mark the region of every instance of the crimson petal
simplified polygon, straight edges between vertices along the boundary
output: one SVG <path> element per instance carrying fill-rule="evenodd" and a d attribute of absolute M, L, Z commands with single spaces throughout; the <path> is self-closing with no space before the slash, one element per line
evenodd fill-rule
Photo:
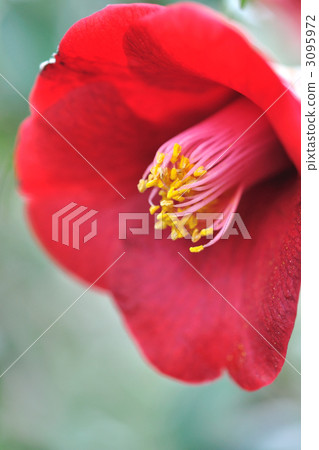
<path fill-rule="evenodd" d="M 296 315 L 300 280 L 300 209 L 299 182 L 294 175 L 288 175 L 283 179 L 277 178 L 258 186 L 246 194 L 238 210 L 252 238 L 248 241 L 239 236 L 232 236 L 227 240 L 220 241 L 203 254 L 191 255 L 188 251 L 188 242 L 159 241 L 135 236 L 125 241 L 126 255 L 118 266 L 114 268 L 111 289 L 131 331 L 148 359 L 161 371 L 168 375 L 189 382 L 198 382 L 211 380 L 217 377 L 227 368 L 232 377 L 245 389 L 254 390 L 271 383 L 278 374 L 283 364 Z"/>
<path fill-rule="evenodd" d="M 134 236 L 126 241 L 118 241 L 118 212 L 146 212 L 146 199 L 135 193 L 138 179 L 159 145 L 179 132 L 208 116 L 239 94 L 245 95 L 265 111 L 280 96 L 280 100 L 266 113 L 287 152 L 298 169 L 300 164 L 300 104 L 291 92 L 285 92 L 286 86 L 260 54 L 238 30 L 209 9 L 197 5 L 181 4 L 165 7 L 144 4 L 111 6 L 75 24 L 63 38 L 55 62 L 47 65 L 40 73 L 32 93 L 31 102 L 36 108 L 20 128 L 16 164 L 22 194 L 26 197 L 29 218 L 39 239 L 56 261 L 90 284 L 125 250 L 126 254 L 96 285 L 112 290 L 128 324 L 150 361 L 163 372 L 186 381 L 203 381 L 216 378 L 226 367 L 240 386 L 253 390 L 272 381 L 281 368 L 295 317 L 299 282 L 297 216 L 298 183 L 294 174 L 250 191 L 240 210 L 253 237 L 252 241 L 243 241 L 235 237 L 217 244 L 205 254 L 193 256 L 187 253 L 188 243 L 175 243 Z M 98 235 L 78 251 L 52 240 L 52 214 L 71 202 L 99 211 Z M 271 346 L 240 318 L 177 253 L 177 248 L 261 332 Z"/>

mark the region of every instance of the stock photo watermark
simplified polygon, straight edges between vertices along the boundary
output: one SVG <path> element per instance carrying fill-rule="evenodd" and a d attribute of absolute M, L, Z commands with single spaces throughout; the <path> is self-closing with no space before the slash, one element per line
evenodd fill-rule
<path fill-rule="evenodd" d="M 233 211 L 226 220 L 226 224 L 221 227 L 220 226 L 224 219 L 224 213 L 198 213 L 195 215 L 196 219 L 202 223 L 207 230 L 211 229 L 213 231 L 205 235 L 206 239 L 212 239 L 214 235 L 214 230 L 220 228 L 224 229 L 221 239 L 227 239 L 231 236 L 239 235 L 244 239 L 252 239 L 250 234 L 242 218 L 239 213 Z M 146 213 L 119 213 L 119 239 L 123 240 L 127 239 L 128 230 L 132 235 L 149 235 L 153 233 L 155 239 L 163 239 L 163 229 L 155 227 L 156 221 L 149 213 L 145 212 Z M 170 213 L 166 214 L 169 216 L 176 229 L 182 234 L 185 239 L 192 239 L 192 236 L 186 228 L 188 223 L 191 219 L 191 215 L 185 215 L 180 218 L 177 214 Z M 138 226 L 129 227 L 129 222 L 133 221 L 138 222 Z M 166 238 L 171 239 L 171 234 Z"/>
<path fill-rule="evenodd" d="M 77 203 L 72 202 L 67 205 L 56 212 L 52 216 L 52 240 L 73 248 L 79 250 L 80 248 L 80 243 L 86 243 L 97 235 L 97 219 L 92 220 L 92 218 L 99 212 L 93 209 L 89 209 L 84 206 L 78 206 Z M 81 226 L 87 223 L 90 224 L 91 230 L 82 236 L 81 232 Z"/>
<path fill-rule="evenodd" d="M 86 243 L 97 235 L 97 217 L 98 211 L 78 204 L 74 202 L 72 202 L 55 212 L 52 216 L 52 240 L 69 247 L 79 250 L 81 245 Z M 244 239 L 251 239 L 251 236 L 240 214 L 236 212 L 232 212 L 224 223 L 224 213 L 196 213 L 196 219 L 202 224 L 205 229 L 212 230 L 205 235 L 205 239 L 213 239 L 215 230 L 223 228 L 223 232 L 221 239 L 227 239 L 231 236 L 238 236 Z M 156 227 L 156 218 L 147 212 L 139 213 L 119 213 L 118 220 L 119 240 L 126 240 L 129 232 L 133 235 L 142 235 L 147 236 L 153 233 L 154 239 L 159 240 L 166 238 L 163 233 L 164 229 Z M 177 214 L 167 213 L 176 229 L 182 234 L 185 239 L 192 239 L 192 235 L 187 228 L 191 215 L 186 215 L 179 217 Z M 173 239 L 170 233 L 166 239 Z M 87 225 L 91 227 L 87 232 Z"/>

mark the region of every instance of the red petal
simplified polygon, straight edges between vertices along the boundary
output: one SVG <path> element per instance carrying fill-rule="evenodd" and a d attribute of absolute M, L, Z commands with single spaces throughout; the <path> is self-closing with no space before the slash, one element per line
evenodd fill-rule
<path fill-rule="evenodd" d="M 151 159 L 157 147 L 171 136 L 211 114 L 234 95 L 234 90 L 247 96 L 264 110 L 284 92 L 284 85 L 267 63 L 242 35 L 212 11 L 197 5 L 181 4 L 166 8 L 150 5 L 111 6 L 75 24 L 62 40 L 55 64 L 48 64 L 39 76 L 30 101 L 61 136 L 33 111 L 32 120 L 22 129 L 17 161 L 18 174 L 24 191 L 29 194 L 43 188 L 43 184 L 75 184 L 82 180 L 90 184 L 97 183 L 100 190 L 103 183 L 95 171 L 75 151 L 72 146 L 118 189 L 129 193 L 128 183 L 135 184 L 144 167 Z M 299 101 L 288 91 L 269 111 L 269 118 L 295 164 L 299 167 L 299 116 Z M 119 173 L 118 167 L 128 171 L 128 175 Z"/>
<path fill-rule="evenodd" d="M 300 279 L 299 256 L 300 249 L 299 212 L 299 182 L 287 177 L 282 180 L 272 180 L 250 191 L 243 199 L 239 211 L 253 239 L 245 240 L 237 236 L 221 241 L 214 246 L 197 255 L 191 255 L 188 250 L 189 242 L 172 242 L 128 234 L 128 240 L 118 240 L 118 203 L 106 203 L 105 198 L 78 191 L 69 196 L 46 196 L 30 202 L 28 209 L 32 225 L 43 244 L 55 259 L 70 271 L 91 284 L 125 251 L 124 255 L 95 285 L 112 291 L 131 332 L 149 361 L 163 373 L 187 382 L 199 382 L 216 379 L 226 367 L 234 379 L 243 387 L 250 390 L 257 389 L 272 382 L 279 372 L 283 364 L 296 313 Z M 98 235 L 77 250 L 52 240 L 51 216 L 72 200 L 98 211 Z M 144 196 L 123 203 L 122 212 L 145 212 Z M 245 317 L 247 322 L 228 304 L 227 300 Z M 179 255 L 178 251 L 192 264 L 194 269 Z M 217 293 L 212 286 L 223 295 Z"/>
<path fill-rule="evenodd" d="M 88 192 L 75 191 L 71 194 L 50 194 L 28 202 L 27 209 L 30 222 L 39 240 L 52 257 L 68 271 L 90 284 L 94 283 L 99 276 L 123 253 L 122 241 L 118 240 L 118 225 L 116 204 L 109 201 L 106 203 L 105 199 L 100 196 L 92 195 Z M 98 212 L 94 217 L 97 221 L 97 235 L 84 244 L 83 237 L 90 231 L 91 221 L 81 226 L 81 238 L 80 249 L 73 248 L 73 236 L 74 232 L 73 225 L 77 217 L 70 221 L 68 226 L 69 234 L 69 245 L 62 245 L 62 220 L 68 213 L 62 215 L 56 228 L 58 232 L 58 241 L 53 240 L 52 229 L 52 219 L 53 215 L 71 203 L 86 207 L 88 211 L 92 209 Z M 96 285 L 108 289 L 108 277 L 112 276 L 111 271 L 102 277 Z M 69 212 L 75 211 L 75 205 Z"/>
<path fill-rule="evenodd" d="M 152 158 L 157 147 L 170 137 L 212 113 L 239 91 L 265 110 L 286 88 L 264 60 L 242 35 L 209 10 L 199 6 L 179 4 L 168 8 L 146 5 L 112 6 L 76 24 L 63 39 L 55 64 L 50 64 L 40 73 L 31 100 L 44 117 L 70 142 L 71 146 L 35 112 L 22 126 L 18 148 L 17 167 L 23 193 L 28 195 L 30 217 L 37 234 L 52 255 L 83 279 L 92 282 L 121 254 L 124 242 L 127 253 L 98 284 L 104 288 L 111 286 L 129 325 L 152 363 L 169 375 L 188 381 L 213 380 L 226 365 L 233 377 L 246 389 L 255 389 L 271 382 L 279 371 L 284 360 L 238 318 L 191 268 L 176 254 L 177 244 L 138 237 L 121 242 L 117 239 L 118 209 L 134 210 L 134 198 L 124 202 L 76 151 L 82 155 L 125 196 L 131 196 L 144 167 Z M 245 222 L 253 237 L 252 241 L 236 241 L 236 237 L 218 244 L 208 252 L 191 257 L 183 248 L 183 253 L 225 296 L 230 299 L 280 353 L 285 354 L 295 315 L 299 278 L 296 246 L 295 217 L 287 205 L 295 208 L 292 180 L 287 180 L 287 185 L 253 191 L 247 196 Z M 99 211 L 101 232 L 78 252 L 51 240 L 51 215 L 71 201 Z M 288 91 L 269 112 L 269 118 L 293 161 L 299 168 L 299 102 Z M 266 209 L 249 210 L 250 205 L 260 204 L 263 197 Z M 146 212 L 145 200 L 140 211 Z M 213 267 L 207 264 L 211 257 Z"/>
<path fill-rule="evenodd" d="M 194 4 L 176 4 L 164 9 L 153 15 L 145 18 L 134 24 L 126 36 L 126 51 L 131 68 L 138 73 L 145 81 L 165 85 L 172 78 L 167 73 L 169 68 L 176 65 L 191 70 L 194 74 L 228 87 L 246 96 L 265 111 L 275 102 L 267 113 L 272 125 L 285 147 L 286 151 L 298 169 L 300 169 L 300 103 L 289 90 L 283 95 L 287 88 L 270 67 L 263 56 L 251 44 L 242 33 L 210 9 Z"/>
<path fill-rule="evenodd" d="M 20 130 L 17 152 L 17 168 L 23 194 L 36 197 L 52 192 L 86 188 L 91 191 L 102 192 L 114 199 L 121 200 L 121 194 L 125 197 L 130 193 L 137 193 L 136 186 L 140 175 L 143 171 L 150 151 L 154 153 L 164 137 L 150 124 L 134 114 L 122 99 L 118 91 L 108 84 L 96 81 L 91 84 L 86 84 L 71 91 L 45 112 L 45 121 L 41 116 L 35 115 L 25 121 Z M 109 183 L 115 187 L 110 187 Z"/>
<path fill-rule="evenodd" d="M 191 255 L 187 250 L 187 242 L 158 241 L 135 236 L 125 242 L 126 254 L 112 272 L 111 289 L 131 331 L 149 361 L 163 373 L 188 382 L 199 382 L 215 379 L 226 368 L 237 383 L 250 391 L 272 383 L 283 365 L 296 314 L 300 279 L 299 252 L 300 248 L 299 223 L 299 180 L 293 182 L 291 177 L 285 180 L 273 180 L 251 191 L 245 197 L 239 210 L 253 240 L 245 240 L 238 236 L 233 236 L 196 255 Z M 226 302 L 228 301 L 244 316 L 246 321 Z M 179 254 L 178 250 L 195 268 L 191 268 Z M 217 293 L 212 286 L 223 295 Z"/>

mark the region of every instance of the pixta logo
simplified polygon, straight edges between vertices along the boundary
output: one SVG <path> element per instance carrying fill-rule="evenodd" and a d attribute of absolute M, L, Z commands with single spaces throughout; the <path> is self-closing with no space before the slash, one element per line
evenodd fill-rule
<path fill-rule="evenodd" d="M 144 213 L 119 213 L 119 239 L 123 240 L 127 239 L 128 230 L 132 235 L 150 235 L 151 232 L 155 239 L 163 239 L 163 229 L 156 229 L 152 223 L 150 227 L 150 220 L 156 223 L 156 218 L 151 216 L 146 212 Z M 229 239 L 230 236 L 237 235 L 241 236 L 244 239 L 252 239 L 250 234 L 244 223 L 244 222 L 239 213 L 233 212 L 229 216 L 223 229 L 221 239 Z M 182 234 L 185 239 L 191 239 L 192 237 L 185 227 L 190 219 L 190 215 L 180 218 L 176 215 L 172 213 L 168 213 L 174 222 L 175 226 Z M 223 220 L 225 214 L 221 213 L 196 213 L 196 218 L 206 223 L 206 227 L 213 227 L 213 223 Z M 135 226 L 133 227 L 128 226 L 130 221 L 135 221 Z M 206 239 L 212 239 L 213 235 L 211 234 L 205 235 Z M 171 238 L 170 234 L 167 239 Z"/>
<path fill-rule="evenodd" d="M 75 249 L 80 249 L 80 242 L 86 243 L 87 242 L 97 235 L 97 219 L 91 220 L 98 212 L 98 211 L 92 209 L 88 210 L 88 208 L 84 206 L 78 206 L 77 203 L 71 202 L 71 203 L 57 211 L 52 216 L 52 241 L 60 242 L 64 245 L 69 246 Z M 88 222 L 91 224 L 91 230 L 81 237 L 81 226 Z"/>

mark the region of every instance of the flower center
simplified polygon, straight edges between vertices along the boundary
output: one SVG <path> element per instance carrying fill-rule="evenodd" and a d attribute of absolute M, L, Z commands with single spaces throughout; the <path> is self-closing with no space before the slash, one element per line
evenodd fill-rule
<path fill-rule="evenodd" d="M 155 229 L 171 229 L 170 239 L 189 238 L 195 244 L 202 239 L 210 240 L 206 243 L 190 247 L 190 252 L 199 252 L 218 241 L 230 225 L 232 214 L 235 212 L 244 190 L 259 181 L 284 169 L 289 162 L 265 116 L 253 103 L 243 97 L 234 101 L 204 121 L 174 137 L 161 146 L 152 162 L 148 167 L 139 182 L 138 190 L 142 193 L 151 188 L 149 197 L 150 213 L 156 215 Z M 218 221 L 212 220 L 212 213 L 218 214 Z"/>

